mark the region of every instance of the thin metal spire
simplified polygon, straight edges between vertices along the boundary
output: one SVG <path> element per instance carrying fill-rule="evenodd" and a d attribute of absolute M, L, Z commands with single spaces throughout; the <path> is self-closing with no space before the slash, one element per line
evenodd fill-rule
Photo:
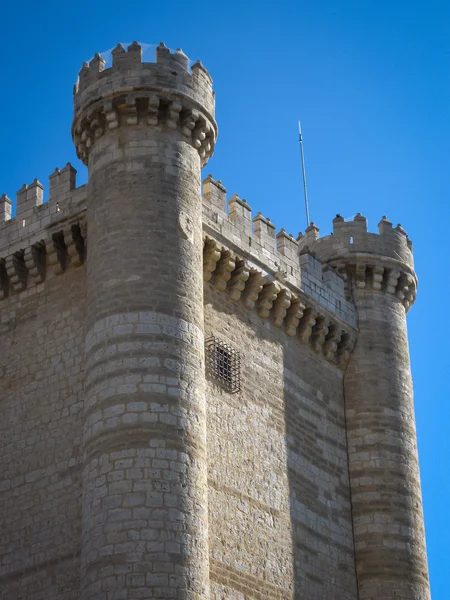
<path fill-rule="evenodd" d="M 299 140 L 301 157 L 302 169 L 303 183 L 304 195 L 306 214 L 307 228 L 310 224 L 309 207 L 307 191 L 305 164 L 303 146 L 303 140 L 302 135 L 301 124 L 298 120 L 299 136 Z"/>

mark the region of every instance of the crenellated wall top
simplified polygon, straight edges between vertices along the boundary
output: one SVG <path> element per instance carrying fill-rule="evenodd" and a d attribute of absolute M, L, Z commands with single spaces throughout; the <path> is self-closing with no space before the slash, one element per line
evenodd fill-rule
<path fill-rule="evenodd" d="M 142 46 L 134 41 L 126 50 L 120 43 L 112 51 L 112 67 L 104 69 L 106 62 L 98 52 L 89 63 L 83 64 L 74 88 L 74 97 L 75 115 L 96 99 L 100 97 L 106 98 L 118 91 L 137 88 L 142 85 L 148 88 L 153 86 L 157 89 L 172 91 L 190 98 L 214 117 L 214 93 L 212 87 L 212 78 L 206 69 L 199 60 L 189 67 L 189 59 L 180 48 L 173 53 L 161 42 L 156 51 L 156 62 L 142 62 Z"/>
<path fill-rule="evenodd" d="M 369 233 L 367 226 L 367 219 L 359 213 L 351 221 L 347 221 L 338 214 L 333 221 L 333 235 L 319 237 L 319 230 L 313 222 L 308 228 L 305 235 L 299 236 L 299 252 L 307 248 L 314 252 L 324 262 L 348 257 L 359 254 L 366 254 L 394 260 L 404 264 L 409 269 L 414 270 L 412 244 L 405 231 L 400 224 L 394 228 L 391 222 L 384 215 L 378 226 L 379 233 Z"/>
<path fill-rule="evenodd" d="M 384 215 L 378 225 L 379 234 L 368 232 L 366 218 L 358 213 L 351 222 L 338 215 L 333 221 L 333 234 L 320 238 L 318 229 L 313 222 L 306 231 L 305 235 L 300 235 L 298 239 L 300 255 L 305 252 L 312 253 L 325 265 L 329 265 L 337 269 L 344 279 L 347 296 L 352 297 L 351 289 L 353 285 L 360 290 L 369 290 L 389 293 L 401 300 L 407 311 L 416 298 L 417 279 L 414 269 L 412 243 L 407 234 L 400 224 L 395 227 Z"/>
<path fill-rule="evenodd" d="M 203 165 L 213 153 L 217 132 L 217 125 L 214 118 L 215 99 L 210 75 L 199 61 L 189 69 L 189 58 L 179 49 L 173 53 L 162 43 L 156 48 L 156 62 L 142 62 L 142 47 L 135 41 L 126 50 L 120 43 L 112 52 L 112 67 L 105 69 L 105 60 L 98 54 L 88 63 L 84 63 L 74 88 L 74 119 L 72 127 L 72 134 L 78 157 L 87 165 L 90 149 L 99 137 L 120 127 L 133 126 L 162 127 L 180 131 L 186 141 L 190 142 L 198 151 Z"/>
<path fill-rule="evenodd" d="M 16 195 L 16 216 L 11 217 L 12 202 L 4 193 L 0 198 L 0 258 L 30 246 L 45 237 L 50 230 L 71 218 L 84 212 L 86 208 L 86 185 L 76 188 L 76 169 L 68 162 L 65 167 L 61 169 L 57 168 L 49 177 L 48 201 L 44 203 L 44 186 L 36 179 L 29 185 L 25 184 L 19 189 Z"/>
<path fill-rule="evenodd" d="M 247 202 L 236 194 L 227 200 L 226 190 L 221 181 L 215 181 L 210 174 L 203 182 L 204 199 L 203 208 L 203 222 L 204 232 L 234 255 L 245 261 L 249 269 L 263 273 L 266 279 L 277 281 L 294 293 L 302 292 L 313 301 L 352 327 L 356 327 L 356 313 L 354 305 L 346 295 L 344 279 L 337 269 L 324 265 L 313 254 L 306 252 L 299 255 L 299 242 L 290 234 L 283 229 L 277 232 L 275 226 L 270 219 L 258 213 L 253 218 L 251 208 Z M 209 260 L 206 253 L 205 268 L 215 272 L 217 277 L 216 266 L 213 259 Z"/>
<path fill-rule="evenodd" d="M 234 256 L 234 263 L 244 261 L 250 271 L 260 272 L 267 281 L 277 282 L 293 294 L 302 294 L 351 327 L 356 327 L 356 312 L 349 284 L 351 279 L 359 289 L 371 289 L 395 294 L 408 309 L 415 298 L 417 279 L 413 270 L 412 245 L 401 226 L 394 227 L 385 217 L 380 223 L 380 235 L 367 232 L 367 220 L 359 214 L 349 223 L 339 216 L 335 218 L 333 235 L 319 238 L 319 229 L 313 224 L 297 239 L 283 229 L 278 232 L 270 219 L 258 213 L 254 217 L 248 203 L 236 194 L 227 200 L 226 187 L 210 175 L 203 181 L 203 232 L 220 247 Z M 0 261 L 40 242 L 66 223 L 78 223 L 87 206 L 86 186 L 76 187 L 76 170 L 69 163 L 62 169 L 56 169 L 49 177 L 49 202 L 43 202 L 44 187 L 37 179 L 17 191 L 16 216 L 11 218 L 11 200 L 4 194 L 0 198 Z M 219 272 L 214 261 L 215 251 L 210 256 L 206 250 L 204 268 L 216 277 Z M 231 262 L 223 261 L 224 274 Z"/>

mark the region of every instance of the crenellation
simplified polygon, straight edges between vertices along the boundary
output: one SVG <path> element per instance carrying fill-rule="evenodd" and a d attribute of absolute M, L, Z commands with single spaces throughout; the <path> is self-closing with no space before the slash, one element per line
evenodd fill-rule
<path fill-rule="evenodd" d="M 57 168 L 55 170 L 49 177 L 49 202 L 61 200 L 68 192 L 70 192 L 76 188 L 76 176 L 77 172 L 75 168 L 68 162 L 65 167 L 61 170 Z"/>
<path fill-rule="evenodd" d="M 0 223 L 11 220 L 12 206 L 12 202 L 5 193 L 0 198 Z"/>
<path fill-rule="evenodd" d="M 104 70 L 105 64 L 106 61 L 103 59 L 99 53 L 95 53 L 94 57 L 89 63 L 89 68 L 92 73 L 100 73 Z"/>
<path fill-rule="evenodd" d="M 319 236 L 319 228 L 312 221 L 305 231 L 305 234 L 299 233 L 297 240 L 298 244 L 298 251 L 300 255 L 304 250 L 307 250 L 309 245 L 317 240 Z"/>
<path fill-rule="evenodd" d="M 243 237 L 247 238 L 251 236 L 253 232 L 253 225 L 251 213 L 251 208 L 247 203 L 245 199 L 241 199 L 238 194 L 234 194 L 228 201 L 229 219 L 236 227 L 242 231 Z"/>
<path fill-rule="evenodd" d="M 189 67 L 189 59 L 187 55 L 183 52 L 181 48 L 178 48 L 173 55 L 173 60 L 179 64 L 183 71 L 188 71 Z"/>
<path fill-rule="evenodd" d="M 76 188 L 76 170 L 68 162 L 62 170 L 56 169 L 49 177 L 49 198 L 47 202 L 42 202 L 44 189 L 42 184 L 36 179 L 30 186 L 23 185 L 17 196 L 18 206 L 17 214 L 13 217 L 0 223 L 0 256 L 5 256 L 26 248 L 38 242 L 47 235 L 46 231 L 59 223 L 83 213 L 86 208 L 86 185 Z"/>
<path fill-rule="evenodd" d="M 261 245 L 271 250 L 275 250 L 276 246 L 275 241 L 275 225 L 271 223 L 269 218 L 264 217 L 260 211 L 253 219 L 254 233 L 260 240 Z"/>
<path fill-rule="evenodd" d="M 123 65 L 123 60 L 126 59 L 126 53 L 125 49 L 121 43 L 120 43 L 111 51 L 112 57 L 112 66 L 115 67 L 119 67 Z"/>
<path fill-rule="evenodd" d="M 277 249 L 280 254 L 292 260 L 295 260 L 298 254 L 298 243 L 292 235 L 286 233 L 285 229 L 281 229 L 281 231 L 276 234 L 277 244 Z"/>
<path fill-rule="evenodd" d="M 217 181 L 213 179 L 212 175 L 208 175 L 203 182 L 203 192 L 204 198 L 219 210 L 226 214 L 227 211 L 226 188 L 222 184 L 220 180 Z"/>
<path fill-rule="evenodd" d="M 180 69 L 186 71 L 188 70 L 188 60 L 183 60 L 184 53 L 182 53 L 181 48 L 172 54 L 169 48 L 167 48 L 163 42 L 161 42 L 156 49 L 156 63 L 169 70 L 174 68 L 178 70 Z"/>
<path fill-rule="evenodd" d="M 413 268 L 412 245 L 408 239 L 405 231 L 400 225 L 393 229 L 392 224 L 384 216 L 379 224 L 379 233 L 372 233 L 367 231 L 367 219 L 358 213 L 352 221 L 346 221 L 339 214 L 333 221 L 333 234 L 325 237 L 318 237 L 319 229 L 315 231 L 316 239 L 307 239 L 308 234 L 302 237 L 299 243 L 300 252 L 303 247 L 307 246 L 316 253 L 322 262 L 327 263 L 341 259 L 347 260 L 349 256 L 354 256 L 358 254 L 373 255 L 389 260 L 403 262 L 412 273 Z"/>
<path fill-rule="evenodd" d="M 250 206 L 235 193 L 228 202 L 229 214 L 224 209 L 226 190 L 222 183 L 215 181 L 210 174 L 204 181 L 203 194 L 203 214 L 204 230 L 210 238 L 222 241 L 224 247 L 229 247 L 249 263 L 250 267 L 255 266 L 275 279 L 285 282 L 296 290 L 301 289 L 314 300 L 352 326 L 356 325 L 356 315 L 355 310 L 344 289 L 344 275 L 335 270 L 334 275 L 326 273 L 327 267 L 308 250 L 307 244 L 300 244 L 301 248 L 299 256 L 299 242 L 283 230 L 276 234 L 275 225 L 259 212 L 252 222 Z M 316 241 L 319 229 L 313 223 L 304 237 Z M 213 252 L 211 248 L 205 251 L 205 270 L 214 268 L 206 254 Z"/>
<path fill-rule="evenodd" d="M 23 219 L 29 216 L 33 209 L 42 205 L 43 201 L 43 185 L 36 179 L 28 187 L 25 183 L 17 193 L 16 198 L 16 216 Z"/>

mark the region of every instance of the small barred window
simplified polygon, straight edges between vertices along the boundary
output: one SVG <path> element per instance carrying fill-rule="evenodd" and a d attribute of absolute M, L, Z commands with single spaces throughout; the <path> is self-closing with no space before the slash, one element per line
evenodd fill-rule
<path fill-rule="evenodd" d="M 211 337 L 206 340 L 206 366 L 210 375 L 220 382 L 225 389 L 230 393 L 235 393 L 239 392 L 241 388 L 240 381 L 240 356 L 239 352 L 221 340 L 215 337 Z"/>

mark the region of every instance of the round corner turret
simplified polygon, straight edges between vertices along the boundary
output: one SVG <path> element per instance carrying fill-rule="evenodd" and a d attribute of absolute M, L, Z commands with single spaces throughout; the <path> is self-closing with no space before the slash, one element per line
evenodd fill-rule
<path fill-rule="evenodd" d="M 401 224 L 394 228 L 384 215 L 378 226 L 379 233 L 372 233 L 367 231 L 367 219 L 359 213 L 350 221 L 346 221 L 339 213 L 333 220 L 333 234 L 319 238 L 319 231 L 312 223 L 299 243 L 299 252 L 307 248 L 309 252 L 314 252 L 317 258 L 324 264 L 331 264 L 353 280 L 359 289 L 384 290 L 397 295 L 408 309 L 415 298 L 417 279 L 415 274 L 411 242 Z"/>
<path fill-rule="evenodd" d="M 177 129 L 197 148 L 204 166 L 213 152 L 217 131 L 215 119 L 215 101 L 211 77 L 201 63 L 196 63 L 189 70 L 189 59 L 180 48 L 173 53 L 162 43 L 156 48 L 156 62 L 142 62 L 142 45 L 134 42 L 126 48 L 120 43 L 112 51 L 112 66 L 105 69 L 105 61 L 99 53 L 88 63 L 84 63 L 74 88 L 74 117 L 72 133 L 78 156 L 87 165 L 90 150 L 96 139 L 109 130 L 126 125 L 136 125 L 144 123 L 151 126 L 165 126 L 172 130 Z"/>

